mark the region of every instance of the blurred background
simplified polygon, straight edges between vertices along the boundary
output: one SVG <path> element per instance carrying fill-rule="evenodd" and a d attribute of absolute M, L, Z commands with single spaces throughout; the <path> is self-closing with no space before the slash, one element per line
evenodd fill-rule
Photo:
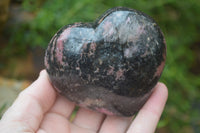
<path fill-rule="evenodd" d="M 169 98 L 163 114 L 158 125 L 157 133 L 200 133 L 200 0 L 140 0 L 59 0 L 0 0 L 0 116 L 13 101 L 19 92 L 28 86 L 32 81 L 36 79 L 40 70 L 44 68 L 43 61 L 45 48 L 46 48 L 51 38 L 56 32 L 59 29 L 65 25 L 76 22 L 89 22 L 93 21 L 109 8 L 120 6 L 130 7 L 141 11 L 151 16 L 160 26 L 165 36 L 167 45 L 167 60 L 165 68 L 160 81 L 164 82 L 169 89 Z"/>

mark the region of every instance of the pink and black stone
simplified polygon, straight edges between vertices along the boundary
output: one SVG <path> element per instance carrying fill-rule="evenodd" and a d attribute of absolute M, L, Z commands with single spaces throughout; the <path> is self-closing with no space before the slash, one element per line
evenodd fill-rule
<path fill-rule="evenodd" d="M 92 23 L 76 23 L 65 26 L 57 32 L 51 40 L 46 51 L 45 60 L 45 66 L 51 81 L 56 90 L 61 94 L 78 105 L 110 115 L 130 116 L 135 114 L 144 104 L 147 101 L 160 77 L 165 64 L 166 50 L 165 40 L 159 27 L 154 20 L 142 12 L 127 8 L 118 7 L 109 10 L 97 20 Z"/>

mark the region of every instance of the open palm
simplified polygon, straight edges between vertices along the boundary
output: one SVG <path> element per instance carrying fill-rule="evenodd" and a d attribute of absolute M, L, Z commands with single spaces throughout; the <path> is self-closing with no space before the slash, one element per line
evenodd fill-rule
<path fill-rule="evenodd" d="M 167 88 L 161 83 L 157 84 L 153 93 L 150 98 L 140 111 L 135 118 L 131 117 L 127 117 L 109 116 L 86 109 L 82 108 L 79 109 L 74 119 L 71 122 L 69 119 L 75 107 L 74 103 L 71 102 L 56 93 L 49 81 L 48 76 L 45 70 L 40 73 L 39 78 L 35 82 L 22 92 L 20 94 L 16 100 L 3 116 L 0 122 L 0 131 L 4 133 L 98 133 L 138 133 L 153 133 L 155 130 L 161 114 L 163 110 L 168 95 Z"/>

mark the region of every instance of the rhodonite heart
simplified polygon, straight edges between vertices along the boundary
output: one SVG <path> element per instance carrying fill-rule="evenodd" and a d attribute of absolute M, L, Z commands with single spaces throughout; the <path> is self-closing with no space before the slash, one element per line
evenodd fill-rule
<path fill-rule="evenodd" d="M 57 32 L 51 40 L 46 51 L 45 60 L 45 66 L 53 85 L 60 94 L 65 96 L 68 99 L 83 107 L 85 107 L 110 115 L 115 115 L 130 116 L 136 113 L 148 99 L 160 77 L 165 64 L 166 52 L 165 40 L 160 29 L 153 19 L 141 12 L 131 9 L 118 7 L 109 10 L 96 21 L 92 23 L 77 23 L 65 26 Z"/>

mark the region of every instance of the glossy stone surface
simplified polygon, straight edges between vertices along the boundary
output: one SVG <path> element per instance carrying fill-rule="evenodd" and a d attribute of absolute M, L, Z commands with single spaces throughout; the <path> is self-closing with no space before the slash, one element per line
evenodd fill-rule
<path fill-rule="evenodd" d="M 115 115 L 130 116 L 135 114 L 143 105 L 149 97 L 160 77 L 165 64 L 166 52 L 166 47 L 163 35 L 159 27 L 152 18 L 138 11 L 131 9 L 118 7 L 109 10 L 97 20 L 92 23 L 75 23 L 64 27 L 57 32 L 51 40 L 46 51 L 45 60 L 45 66 L 51 81 L 54 86 L 59 93 L 79 105 L 85 107 L 110 115 Z"/>

